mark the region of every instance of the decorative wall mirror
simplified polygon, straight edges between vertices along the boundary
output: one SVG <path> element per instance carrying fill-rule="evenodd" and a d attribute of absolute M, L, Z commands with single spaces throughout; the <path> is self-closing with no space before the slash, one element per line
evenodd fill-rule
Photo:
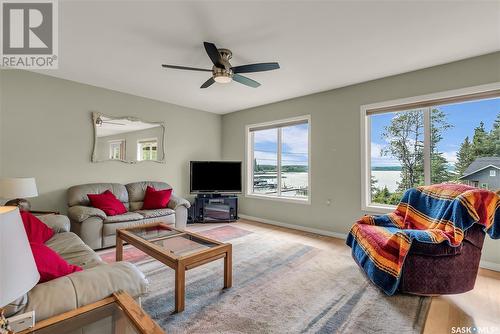
<path fill-rule="evenodd" d="M 134 163 L 146 161 L 165 162 L 165 124 L 162 122 L 149 122 L 133 117 L 112 117 L 93 111 L 92 116 L 94 131 L 94 145 L 92 157 L 92 162 L 113 161 L 120 161 L 128 163 Z"/>

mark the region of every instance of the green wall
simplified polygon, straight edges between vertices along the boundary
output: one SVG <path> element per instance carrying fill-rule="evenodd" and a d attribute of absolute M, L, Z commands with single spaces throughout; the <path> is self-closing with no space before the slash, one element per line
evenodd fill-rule
<path fill-rule="evenodd" d="M 311 115 L 311 205 L 287 203 L 275 201 L 242 197 L 240 204 L 241 213 L 251 216 L 298 226 L 345 234 L 356 219 L 366 213 L 361 211 L 360 120 L 360 109 L 361 105 L 467 87 L 496 82 L 500 82 L 500 52 L 482 56 L 368 82 L 227 114 L 222 116 L 222 155 L 224 159 L 245 160 L 245 125 L 282 119 L 307 114 Z M 500 240 L 492 243 L 489 239 L 485 248 L 484 260 L 500 264 Z M 330 198 L 331 205 L 326 204 Z"/>
<path fill-rule="evenodd" d="M 2 116 L 4 124 L 0 136 L 2 146 L 3 176 L 32 176 L 36 178 L 39 196 L 31 200 L 34 209 L 66 211 L 66 189 L 72 185 L 97 182 L 113 182 L 124 183 L 143 180 L 158 180 L 170 183 L 179 195 L 186 196 L 189 191 L 189 161 L 195 159 L 220 159 L 221 155 L 220 134 L 221 116 L 175 105 L 30 72 L 6 69 L 3 73 L 3 103 Z M 90 162 L 93 145 L 93 128 L 91 114 L 92 110 L 113 116 L 133 116 L 152 121 L 162 121 L 166 123 L 166 163 L 144 162 L 137 164 L 128 164 L 116 161 L 96 163 Z"/>
<path fill-rule="evenodd" d="M 2 90 L 3 84 L 3 76 L 4 70 L 0 70 L 0 178 L 2 175 L 3 162 L 2 141 L 2 134 L 3 130 L 2 125 L 2 119 L 3 99 L 3 88 Z M 0 199 L 0 203 L 3 203 L 2 200 Z"/>

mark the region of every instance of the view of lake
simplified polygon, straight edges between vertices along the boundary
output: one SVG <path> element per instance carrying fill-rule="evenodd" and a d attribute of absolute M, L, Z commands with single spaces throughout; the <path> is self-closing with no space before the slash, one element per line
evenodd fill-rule
<path fill-rule="evenodd" d="M 381 189 L 385 186 L 388 186 L 387 187 L 390 192 L 394 192 L 397 188 L 397 183 L 400 179 L 401 175 L 401 171 L 393 170 L 372 170 L 371 172 L 373 177 L 375 178 L 377 182 L 375 186 L 376 187 Z"/>
<path fill-rule="evenodd" d="M 288 195 L 292 197 L 299 196 L 306 190 L 308 189 L 308 172 L 282 172 L 283 188 L 282 195 L 286 196 Z M 254 192 L 265 194 L 276 194 L 276 188 L 277 176 L 275 172 L 259 172 L 254 175 Z M 389 191 L 394 192 L 397 188 L 397 183 L 400 179 L 401 172 L 396 170 L 372 170 L 372 175 L 377 181 L 376 187 L 381 188 L 387 186 Z M 289 188 L 289 192 L 285 190 Z"/>
<path fill-rule="evenodd" d="M 302 197 L 306 196 L 308 187 L 308 172 L 282 172 L 282 196 L 298 197 Z M 260 172 L 254 174 L 254 192 L 266 194 L 275 194 L 277 186 L 277 175 L 273 172 Z"/>

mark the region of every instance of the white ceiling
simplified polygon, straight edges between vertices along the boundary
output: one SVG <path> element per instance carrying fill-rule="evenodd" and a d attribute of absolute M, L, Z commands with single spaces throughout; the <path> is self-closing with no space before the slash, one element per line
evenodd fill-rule
<path fill-rule="evenodd" d="M 59 1 L 59 35 L 60 43 L 59 69 L 41 71 L 45 74 L 216 113 L 225 113 L 427 67 L 500 50 L 500 1 L 321 1 L 237 1 L 229 2 L 201 1 L 197 2 L 147 1 Z M 234 82 L 226 85 L 216 84 L 207 89 L 199 89 L 200 85 L 209 78 L 210 73 L 161 69 L 162 63 L 211 68 L 211 63 L 203 48 L 202 41 L 214 42 L 219 48 L 230 48 L 233 52 L 232 66 L 257 62 L 278 61 L 282 68 L 278 70 L 247 75 L 263 84 L 258 89 L 250 88 Z"/>

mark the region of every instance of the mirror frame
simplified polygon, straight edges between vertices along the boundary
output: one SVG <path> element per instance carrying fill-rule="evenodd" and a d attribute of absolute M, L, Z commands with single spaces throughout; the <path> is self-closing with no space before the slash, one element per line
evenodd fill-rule
<path fill-rule="evenodd" d="M 108 115 L 98 112 L 92 112 L 92 119 L 94 134 L 94 139 L 93 150 L 91 158 L 91 162 L 95 163 L 102 162 L 110 162 L 117 161 L 126 163 L 131 164 L 143 163 L 147 162 L 166 163 L 166 123 L 159 121 L 151 122 L 137 117 L 127 116 L 112 116 Z M 112 120 L 116 120 L 125 119 L 129 121 L 135 122 L 139 121 L 144 123 L 157 124 L 162 128 L 161 142 L 163 143 L 161 152 L 162 154 L 162 160 L 145 160 L 139 161 L 135 160 L 109 159 L 101 160 L 97 158 L 97 138 L 97 128 L 96 121 L 99 116 L 104 117 Z"/>

